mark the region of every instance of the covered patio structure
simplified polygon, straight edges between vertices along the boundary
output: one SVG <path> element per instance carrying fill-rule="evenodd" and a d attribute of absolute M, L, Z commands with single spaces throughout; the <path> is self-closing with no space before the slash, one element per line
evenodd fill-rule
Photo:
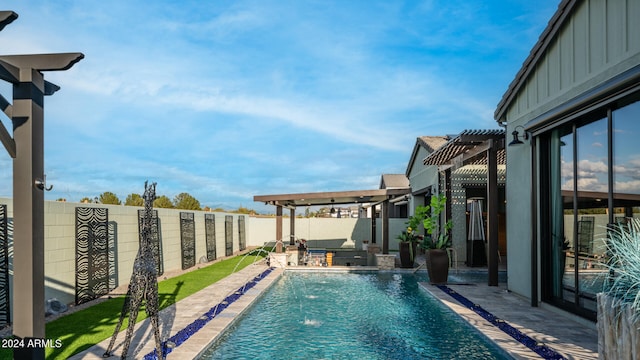
<path fill-rule="evenodd" d="M 371 207 L 371 243 L 376 244 L 377 223 L 376 216 L 376 207 L 380 206 L 381 210 L 382 230 L 382 254 L 388 254 L 389 250 L 389 209 L 391 205 L 390 200 L 410 193 L 410 188 L 390 188 L 386 189 L 360 190 L 289 194 L 267 195 L 258 195 L 254 196 L 254 201 L 276 206 L 276 234 L 275 238 L 277 242 L 276 252 L 283 252 L 283 208 L 289 209 L 290 213 L 290 236 L 289 245 L 295 245 L 295 222 L 296 216 L 295 211 L 298 206 L 330 206 L 349 204 L 361 204 L 365 207 Z"/>
<path fill-rule="evenodd" d="M 498 286 L 498 208 L 499 204 L 498 187 L 498 164 L 505 164 L 505 137 L 505 132 L 501 129 L 494 130 L 465 130 L 450 140 L 434 152 L 428 155 L 423 161 L 424 165 L 436 165 L 441 173 L 444 173 L 444 192 L 448 202 L 446 209 L 446 218 L 451 219 L 451 176 L 452 172 L 466 165 L 487 165 L 487 192 L 486 196 L 487 202 L 487 240 L 488 286 Z"/>

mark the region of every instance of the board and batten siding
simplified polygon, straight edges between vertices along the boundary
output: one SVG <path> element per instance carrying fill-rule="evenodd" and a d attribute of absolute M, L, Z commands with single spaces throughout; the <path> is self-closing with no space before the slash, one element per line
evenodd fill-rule
<path fill-rule="evenodd" d="M 507 123 L 507 133 L 511 133 L 517 126 L 526 126 L 531 121 L 536 122 L 547 114 L 581 96 L 618 75 L 640 64 L 640 20 L 640 0 L 578 0 L 574 1 L 563 1 L 530 56 L 533 60 L 523 65 L 524 78 L 519 79 L 519 85 L 512 90 L 515 94 L 505 94 L 513 97 L 500 104 L 496 114 Z M 531 250 L 532 206 L 530 197 L 532 184 L 531 148 L 527 146 L 507 146 L 507 183 L 506 190 L 508 219 L 507 224 L 509 289 L 526 297 L 531 297 Z"/>
<path fill-rule="evenodd" d="M 630 64 L 637 64 L 640 52 L 640 0 L 585 0 L 580 2 L 559 30 L 556 36 L 535 64 L 534 68 L 510 105 L 507 114 L 507 123 L 517 122 L 513 125 L 523 125 L 529 120 L 579 95 L 588 89 L 628 69 Z"/>

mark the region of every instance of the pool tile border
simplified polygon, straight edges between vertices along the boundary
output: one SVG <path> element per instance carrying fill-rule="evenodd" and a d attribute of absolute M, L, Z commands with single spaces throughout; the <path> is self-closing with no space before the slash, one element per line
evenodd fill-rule
<path fill-rule="evenodd" d="M 434 285 L 441 290 L 455 299 L 460 303 L 480 316 L 496 327 L 539 355 L 545 359 L 561 360 L 562 359 L 567 359 L 547 345 L 539 343 L 534 339 L 523 333 L 511 325 L 506 321 L 494 315 L 483 308 L 479 305 L 474 303 L 454 290 L 445 285 Z"/>

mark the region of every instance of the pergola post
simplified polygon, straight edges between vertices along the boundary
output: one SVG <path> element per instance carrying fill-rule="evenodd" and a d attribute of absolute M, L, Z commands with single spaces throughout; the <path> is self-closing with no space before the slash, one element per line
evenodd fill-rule
<path fill-rule="evenodd" d="M 388 254 L 389 252 L 389 200 L 387 199 L 381 203 L 382 227 L 382 254 Z"/>
<path fill-rule="evenodd" d="M 498 286 L 498 201 L 497 172 L 497 151 L 494 139 L 488 140 L 487 161 L 487 227 L 488 249 L 488 286 Z"/>
<path fill-rule="evenodd" d="M 44 190 L 48 190 L 44 174 L 44 95 L 51 95 L 60 88 L 56 85 L 46 82 L 41 71 L 66 70 L 85 56 L 80 53 L 63 54 L 20 55 L 0 56 L 0 78 L 13 84 L 13 103 L 9 104 L 4 97 L 0 96 L 3 112 L 12 120 L 13 130 L 12 139 L 0 121 L 0 133 L 3 144 L 13 159 L 13 199 L 14 207 L 13 266 L 14 275 L 13 288 L 13 334 L 20 338 L 45 338 L 44 260 Z M 15 357 L 20 358 L 44 359 L 44 348 L 15 349 Z"/>
<path fill-rule="evenodd" d="M 283 209 L 281 205 L 276 205 L 276 252 L 278 253 L 282 253 L 283 251 L 283 245 L 282 241 L 283 233 Z"/>
<path fill-rule="evenodd" d="M 295 245 L 295 219 L 296 221 L 295 212 L 295 208 L 290 208 L 290 240 L 289 245 Z"/>
<path fill-rule="evenodd" d="M 35 179 L 44 179 L 43 146 L 43 119 L 44 79 L 38 71 L 30 70 L 19 84 L 14 84 L 13 121 L 14 128 L 13 135 L 16 146 L 16 156 L 13 163 L 14 232 L 13 248 L 14 252 L 13 269 L 14 273 L 13 290 L 14 301 L 13 328 L 14 335 L 23 338 L 45 338 L 44 315 L 45 311 L 44 284 L 44 192 L 34 185 Z M 25 93 L 31 98 L 16 98 L 16 94 Z"/>
<path fill-rule="evenodd" d="M 80 53 L 62 54 L 20 55 L 0 56 L 0 78 L 13 84 L 13 103 L 9 104 L 4 97 L 0 96 L 3 112 L 12 120 L 13 130 L 12 139 L 0 121 L 0 132 L 3 144 L 13 158 L 13 197 L 14 211 L 13 264 L 14 277 L 13 286 L 13 334 L 20 338 L 45 338 L 44 258 L 44 190 L 48 190 L 44 173 L 44 96 L 53 94 L 59 87 L 45 81 L 41 71 L 67 70 L 85 56 Z M 44 348 L 24 348 L 15 350 L 15 358 L 44 359 Z"/>
<path fill-rule="evenodd" d="M 451 180 L 452 174 L 451 168 L 447 168 L 444 173 L 444 194 L 446 198 L 445 213 L 445 217 L 444 219 L 445 223 L 448 219 L 452 219 L 452 209 L 451 186 Z"/>
<path fill-rule="evenodd" d="M 371 206 L 371 243 L 376 245 L 377 241 L 377 234 L 376 213 L 376 206 L 375 204 Z"/>

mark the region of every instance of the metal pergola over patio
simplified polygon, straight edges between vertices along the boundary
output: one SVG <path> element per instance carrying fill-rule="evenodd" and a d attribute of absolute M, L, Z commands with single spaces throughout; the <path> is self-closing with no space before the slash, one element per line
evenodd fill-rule
<path fill-rule="evenodd" d="M 282 216 L 283 208 L 290 209 L 290 245 L 295 245 L 295 209 L 299 206 L 316 206 L 350 204 L 366 204 L 372 208 L 371 239 L 372 243 L 376 243 L 376 223 L 375 210 L 378 205 L 381 205 L 382 225 L 382 252 L 387 255 L 389 248 L 389 208 L 390 204 L 389 200 L 410 193 L 410 188 L 392 188 L 386 189 L 364 190 L 307 193 L 268 195 L 258 195 L 254 196 L 254 201 L 276 206 L 276 228 L 277 252 L 282 252 L 282 231 L 283 227 Z"/>
<path fill-rule="evenodd" d="M 501 129 L 494 130 L 466 130 L 454 137 L 445 144 L 423 160 L 423 165 L 437 165 L 440 171 L 445 171 L 445 190 L 447 199 L 451 199 L 450 188 L 451 172 L 465 165 L 481 165 L 486 164 L 487 168 L 487 225 L 488 255 L 488 286 L 498 286 L 498 197 L 497 168 L 498 164 L 505 164 L 505 131 Z M 451 218 L 450 210 L 447 210 L 447 218 Z"/>

